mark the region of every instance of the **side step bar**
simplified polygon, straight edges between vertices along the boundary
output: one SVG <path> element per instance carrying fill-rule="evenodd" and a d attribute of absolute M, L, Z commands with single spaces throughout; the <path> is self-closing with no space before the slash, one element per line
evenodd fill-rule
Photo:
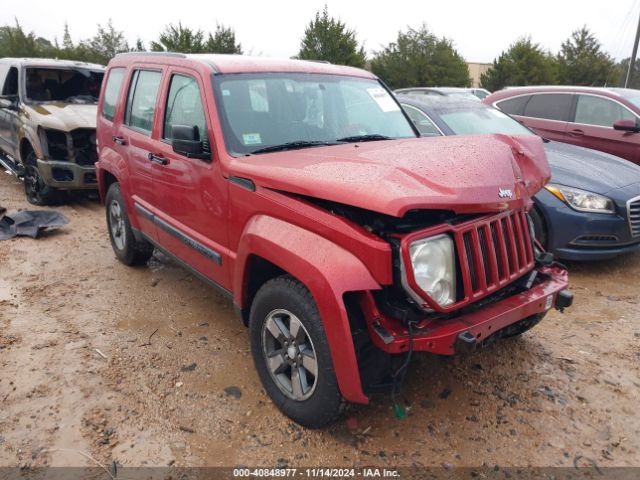
<path fill-rule="evenodd" d="M 24 173 L 24 168 L 22 164 L 16 162 L 12 159 L 6 155 L 0 153 L 0 164 L 7 170 L 17 177 L 20 178 L 24 177 L 25 171 Z"/>

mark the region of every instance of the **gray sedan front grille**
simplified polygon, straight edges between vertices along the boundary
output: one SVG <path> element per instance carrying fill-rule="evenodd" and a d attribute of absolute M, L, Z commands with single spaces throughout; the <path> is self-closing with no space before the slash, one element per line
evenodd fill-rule
<path fill-rule="evenodd" d="M 630 228 L 631 230 L 631 235 L 634 237 L 640 237 L 640 196 L 631 199 L 627 203 L 627 208 Z"/>

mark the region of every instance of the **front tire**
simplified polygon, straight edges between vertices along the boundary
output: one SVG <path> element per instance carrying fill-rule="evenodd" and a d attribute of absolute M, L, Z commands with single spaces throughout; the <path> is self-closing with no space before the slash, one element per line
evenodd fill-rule
<path fill-rule="evenodd" d="M 124 200 L 118 183 L 113 183 L 109 188 L 105 199 L 107 224 L 112 247 L 117 258 L 123 263 L 127 265 L 141 265 L 146 263 L 153 253 L 153 247 L 149 242 L 136 240 L 130 224 Z"/>
<path fill-rule="evenodd" d="M 321 428 L 335 421 L 342 411 L 344 401 L 340 393 L 324 328 L 313 297 L 303 284 L 289 276 L 282 276 L 269 281 L 260 288 L 251 306 L 250 324 L 251 349 L 257 371 L 265 389 L 277 407 L 291 419 L 308 428 Z"/>
<path fill-rule="evenodd" d="M 61 196 L 61 192 L 45 184 L 37 168 L 37 158 L 34 150 L 28 150 L 25 160 L 25 166 L 24 187 L 26 197 L 29 203 L 39 206 L 44 206 L 57 204 L 60 200 Z"/>

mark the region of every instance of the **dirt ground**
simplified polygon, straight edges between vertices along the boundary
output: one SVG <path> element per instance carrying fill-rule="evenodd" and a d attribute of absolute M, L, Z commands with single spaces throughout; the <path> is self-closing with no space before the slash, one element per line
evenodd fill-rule
<path fill-rule="evenodd" d="M 155 256 L 148 267 L 129 268 L 116 261 L 109 244 L 102 207 L 96 201 L 81 199 L 57 208 L 71 220 L 69 226 L 36 240 L 17 238 L 0 243 L 0 466 L 83 466 L 116 461 L 126 466 L 374 466 L 378 465 L 411 466 L 570 466 L 584 462 L 605 466 L 640 466 L 640 373 L 639 294 L 640 254 L 608 262 L 571 265 L 571 287 L 575 294 L 575 306 L 565 313 L 552 312 L 541 324 L 518 339 L 497 342 L 475 354 L 451 359 L 419 354 L 414 360 L 401 396 L 408 409 L 407 419 L 394 418 L 390 397 L 376 397 L 370 406 L 350 408 L 342 422 L 324 431 L 304 430 L 280 414 L 265 395 L 253 367 L 246 330 L 235 316 L 230 302 L 182 269 Z M 27 208 L 20 182 L 4 174 L 0 174 L 0 204 L 10 211 Z"/>

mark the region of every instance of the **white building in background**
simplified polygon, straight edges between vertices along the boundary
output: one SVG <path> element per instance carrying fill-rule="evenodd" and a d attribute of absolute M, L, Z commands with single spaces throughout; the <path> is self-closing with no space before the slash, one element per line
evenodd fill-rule
<path fill-rule="evenodd" d="M 480 76 L 484 73 L 489 69 L 492 64 L 490 63 L 481 63 L 467 62 L 468 69 L 472 82 L 471 87 L 481 87 L 480 80 Z"/>

